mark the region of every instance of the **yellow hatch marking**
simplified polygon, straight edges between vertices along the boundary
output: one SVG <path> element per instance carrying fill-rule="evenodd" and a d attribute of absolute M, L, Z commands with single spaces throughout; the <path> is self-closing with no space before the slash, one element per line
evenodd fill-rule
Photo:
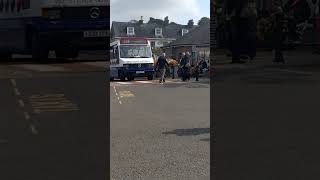
<path fill-rule="evenodd" d="M 134 97 L 134 94 L 130 91 L 120 91 L 119 94 L 121 98 L 126 97 Z"/>
<path fill-rule="evenodd" d="M 46 95 L 32 95 L 30 98 L 30 102 L 34 112 L 38 114 L 42 112 L 64 112 L 75 111 L 79 110 L 76 104 L 72 103 L 71 101 L 66 98 L 64 94 L 48 94 Z"/>

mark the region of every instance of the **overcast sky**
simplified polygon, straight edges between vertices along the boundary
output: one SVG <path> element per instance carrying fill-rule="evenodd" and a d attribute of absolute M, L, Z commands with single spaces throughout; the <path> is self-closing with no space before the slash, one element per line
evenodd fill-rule
<path fill-rule="evenodd" d="M 175 22 L 181 24 L 187 24 L 188 20 L 193 19 L 196 25 L 198 21 L 201 17 L 210 17 L 210 0 L 110 0 L 111 16 L 111 21 L 117 21 L 126 22 L 132 20 L 140 20 L 140 17 L 143 16 L 144 22 L 148 22 L 150 17 L 153 17 L 159 19 L 164 19 L 165 16 L 168 16 L 170 22 Z"/>

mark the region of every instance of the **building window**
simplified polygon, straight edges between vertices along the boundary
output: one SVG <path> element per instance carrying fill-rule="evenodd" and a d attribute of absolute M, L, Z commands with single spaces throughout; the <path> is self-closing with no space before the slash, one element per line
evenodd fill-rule
<path fill-rule="evenodd" d="M 127 35 L 134 35 L 135 34 L 134 31 L 134 27 L 127 27 Z"/>
<path fill-rule="evenodd" d="M 189 30 L 187 29 L 182 29 L 182 36 L 183 36 L 189 32 Z"/>
<path fill-rule="evenodd" d="M 158 36 L 162 36 L 162 28 L 155 28 L 155 35 Z"/>

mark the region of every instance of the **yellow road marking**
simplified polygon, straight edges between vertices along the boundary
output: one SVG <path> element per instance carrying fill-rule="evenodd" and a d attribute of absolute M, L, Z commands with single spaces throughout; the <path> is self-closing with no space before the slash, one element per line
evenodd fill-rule
<path fill-rule="evenodd" d="M 119 94 L 121 98 L 126 97 L 134 97 L 134 94 L 130 91 L 120 91 Z"/>
<path fill-rule="evenodd" d="M 72 103 L 71 101 L 66 98 L 64 94 L 48 94 L 44 95 L 32 95 L 30 98 L 30 102 L 34 112 L 38 114 L 42 112 L 66 112 L 75 111 L 79 110 L 79 109 L 76 104 Z"/>
<path fill-rule="evenodd" d="M 45 95 L 33 95 L 29 98 L 32 99 L 39 99 L 54 98 L 63 97 L 66 95 L 62 94 L 47 94 Z"/>

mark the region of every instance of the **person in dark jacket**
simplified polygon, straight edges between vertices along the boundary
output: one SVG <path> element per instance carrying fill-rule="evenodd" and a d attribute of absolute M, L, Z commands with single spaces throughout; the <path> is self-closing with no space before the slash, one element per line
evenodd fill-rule
<path fill-rule="evenodd" d="M 249 10 L 248 18 L 247 16 L 248 28 L 248 32 L 247 36 L 248 36 L 247 44 L 249 60 L 251 63 L 253 59 L 256 55 L 256 51 L 257 35 L 257 14 L 251 7 Z"/>
<path fill-rule="evenodd" d="M 244 25 L 240 16 L 241 10 L 242 12 L 242 7 L 240 8 L 234 9 L 231 18 L 231 38 L 232 44 L 231 42 L 232 58 L 232 63 L 243 63 L 243 61 L 241 61 L 241 52 L 243 49 L 242 41 L 243 39 L 243 25 Z"/>
<path fill-rule="evenodd" d="M 284 63 L 284 59 L 282 49 L 283 41 L 285 37 L 285 35 L 283 31 L 284 21 L 284 15 L 281 6 L 278 6 L 278 7 L 275 13 L 274 12 L 274 16 L 273 35 L 273 42 L 274 54 L 274 58 L 273 62 L 280 62 Z"/>
<path fill-rule="evenodd" d="M 160 72 L 160 78 L 159 83 L 162 83 L 162 85 L 165 81 L 166 67 L 170 66 L 169 65 L 166 59 L 165 54 L 164 52 L 158 59 L 157 63 L 156 65 Z"/>
<path fill-rule="evenodd" d="M 182 58 L 180 62 L 180 66 L 182 71 L 182 80 L 184 81 L 188 79 L 188 80 L 190 79 L 189 72 L 190 68 L 189 70 L 190 66 L 190 56 L 188 52 L 186 53 L 185 53 L 183 58 Z"/>

